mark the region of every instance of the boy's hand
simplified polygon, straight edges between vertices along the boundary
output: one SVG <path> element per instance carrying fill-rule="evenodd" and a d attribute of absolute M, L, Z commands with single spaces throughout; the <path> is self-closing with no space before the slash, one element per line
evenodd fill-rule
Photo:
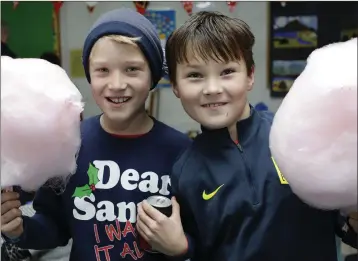
<path fill-rule="evenodd" d="M 349 215 L 349 219 L 348 221 L 351 226 L 356 233 L 358 233 L 358 212 L 354 212 L 350 214 Z"/>
<path fill-rule="evenodd" d="M 178 256 L 186 253 L 187 249 L 187 240 L 183 230 L 180 215 L 180 208 L 174 196 L 172 199 L 172 215 L 168 217 L 161 213 L 161 212 L 154 208 L 145 201 L 138 204 L 137 229 L 141 236 L 156 250 L 168 256 Z"/>
<path fill-rule="evenodd" d="M 7 237 L 13 239 L 19 237 L 23 232 L 23 224 L 22 213 L 19 208 L 21 204 L 19 200 L 19 194 L 15 192 L 2 192 L 1 195 L 1 232 Z"/>

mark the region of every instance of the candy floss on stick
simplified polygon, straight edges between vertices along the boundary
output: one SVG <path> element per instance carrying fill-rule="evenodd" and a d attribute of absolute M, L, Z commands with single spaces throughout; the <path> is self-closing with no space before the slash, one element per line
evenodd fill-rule
<path fill-rule="evenodd" d="M 76 87 L 71 81 L 64 70 L 60 67 L 41 59 L 13 59 L 2 55 L 1 60 L 1 187 L 5 189 L 14 185 L 21 186 L 23 190 L 34 191 L 45 183 L 54 188 L 65 185 L 68 177 L 76 171 L 76 156 L 80 146 L 80 114 L 83 110 L 82 96 Z"/>
<path fill-rule="evenodd" d="M 295 82 L 276 113 L 270 135 L 270 148 L 273 156 L 283 175 L 287 180 L 294 193 L 311 206 L 327 210 L 337 209 L 345 212 L 357 210 L 357 38 L 345 42 L 332 44 L 316 50 L 309 56 L 305 69 Z"/>

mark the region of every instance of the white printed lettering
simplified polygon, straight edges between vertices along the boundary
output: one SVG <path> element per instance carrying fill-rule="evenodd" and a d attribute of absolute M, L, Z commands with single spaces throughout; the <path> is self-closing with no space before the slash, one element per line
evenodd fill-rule
<path fill-rule="evenodd" d="M 98 177 L 99 181 L 96 185 L 97 190 L 98 189 L 110 189 L 114 187 L 118 184 L 120 177 L 120 169 L 118 165 L 113 161 L 94 161 L 93 163 L 98 170 Z M 106 165 L 109 169 L 109 178 L 108 182 L 104 184 L 103 182 L 104 172 Z"/>
<path fill-rule="evenodd" d="M 109 201 L 100 201 L 97 205 L 97 206 L 99 209 L 96 214 L 96 219 L 99 221 L 113 221 L 116 219 L 114 207 L 113 203 Z M 102 208 L 103 207 L 105 208 Z"/>
<path fill-rule="evenodd" d="M 141 176 L 142 179 L 147 179 L 145 178 L 149 177 L 149 180 L 144 180 L 139 183 L 139 190 L 143 192 L 147 192 L 156 193 L 159 191 L 158 184 L 158 176 L 156 173 L 149 171 L 144 173 Z"/>
<path fill-rule="evenodd" d="M 154 194 L 158 193 L 167 197 L 170 194 L 169 189 L 171 183 L 169 174 L 160 176 L 152 171 L 147 171 L 141 174 L 136 169 L 126 169 L 121 173 L 120 168 L 116 162 L 112 161 L 101 161 L 97 160 L 93 162 L 94 167 L 97 168 L 98 172 L 91 172 L 94 185 L 88 186 L 78 186 L 75 191 L 73 217 L 79 220 L 86 220 L 95 219 L 101 222 L 112 222 L 117 219 L 120 222 L 125 222 L 136 223 L 136 204 L 140 202 L 124 202 L 124 201 L 116 203 L 106 200 L 100 201 L 96 203 L 95 195 L 97 190 L 117 189 L 118 197 L 119 199 L 121 196 L 121 192 L 132 191 L 137 189 L 141 192 Z M 108 174 L 108 180 L 104 180 L 105 169 Z M 93 173 L 98 175 L 97 177 L 93 177 Z"/>
<path fill-rule="evenodd" d="M 90 196 L 81 198 L 76 197 L 74 200 L 74 204 L 77 209 L 83 212 L 85 212 L 84 214 L 80 214 L 76 209 L 73 209 L 73 217 L 79 220 L 89 220 L 95 217 L 96 211 L 96 210 L 93 204 L 85 200 L 87 198 L 92 202 L 96 201 L 95 200 L 95 197 L 92 193 Z"/>
<path fill-rule="evenodd" d="M 139 174 L 136 170 L 132 169 L 128 169 L 124 171 L 121 176 L 121 183 L 123 188 L 127 190 L 132 190 L 136 189 L 138 185 L 137 183 L 139 180 Z M 131 181 L 135 181 L 133 183 L 129 182 Z"/>

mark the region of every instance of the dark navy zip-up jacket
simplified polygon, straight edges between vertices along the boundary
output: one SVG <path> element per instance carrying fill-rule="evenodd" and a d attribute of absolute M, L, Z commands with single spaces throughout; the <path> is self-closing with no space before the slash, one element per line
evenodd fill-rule
<path fill-rule="evenodd" d="M 267 112 L 259 112 L 251 107 L 251 117 L 237 123 L 238 137 L 239 143 L 235 144 L 231 139 L 227 129 L 211 130 L 204 130 L 195 140 L 191 146 L 179 159 L 174 166 L 172 176 L 172 190 L 180 205 L 183 226 L 188 238 L 189 247 L 187 256 L 191 257 L 191 261 L 336 261 L 337 257 L 335 240 L 336 230 L 340 231 L 340 236 L 350 239 L 351 244 L 355 245 L 357 237 L 351 230 L 343 232 L 340 228 L 338 212 L 314 209 L 301 201 L 291 190 L 283 175 L 276 169 L 269 148 L 269 136 L 273 115 Z"/>

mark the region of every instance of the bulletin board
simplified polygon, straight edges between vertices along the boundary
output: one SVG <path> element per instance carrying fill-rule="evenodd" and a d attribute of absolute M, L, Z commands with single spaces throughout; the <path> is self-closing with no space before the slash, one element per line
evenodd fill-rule
<path fill-rule="evenodd" d="M 271 97 L 284 97 L 287 93 L 295 80 L 305 68 L 306 60 L 312 51 L 316 49 L 331 43 L 348 40 L 353 37 L 357 37 L 358 25 L 357 15 L 358 11 L 358 2 L 269 2 L 269 60 L 268 68 L 269 82 Z"/>
<path fill-rule="evenodd" d="M 147 10 L 145 14 L 144 14 L 147 19 L 154 25 L 160 38 L 162 47 L 164 48 L 167 40 L 171 33 L 175 30 L 176 26 L 176 14 L 175 10 Z M 170 88 L 171 86 L 170 80 L 168 75 L 164 75 L 162 79 L 160 81 L 157 86 L 157 88 Z"/>
<path fill-rule="evenodd" d="M 59 18 L 53 10 L 53 5 L 51 1 L 37 1 L 29 2 L 21 0 L 15 10 L 12 0 L 9 2 L 1 2 L 1 19 L 5 21 L 8 24 L 10 31 L 8 42 L 9 47 L 21 58 L 39 58 L 43 52 L 54 52 L 61 58 L 60 39 L 60 33 Z"/>
<path fill-rule="evenodd" d="M 176 11 L 171 9 L 165 10 L 152 10 L 148 9 L 144 15 L 155 27 L 159 36 L 163 49 L 164 49 L 166 42 L 171 33 L 175 30 L 176 26 Z M 146 109 L 147 109 L 148 114 L 154 117 L 158 117 L 159 108 L 160 92 L 158 89 L 163 88 L 170 88 L 171 84 L 169 78 L 169 77 L 166 73 L 159 82 L 154 90 L 151 91 L 148 100 Z"/>

